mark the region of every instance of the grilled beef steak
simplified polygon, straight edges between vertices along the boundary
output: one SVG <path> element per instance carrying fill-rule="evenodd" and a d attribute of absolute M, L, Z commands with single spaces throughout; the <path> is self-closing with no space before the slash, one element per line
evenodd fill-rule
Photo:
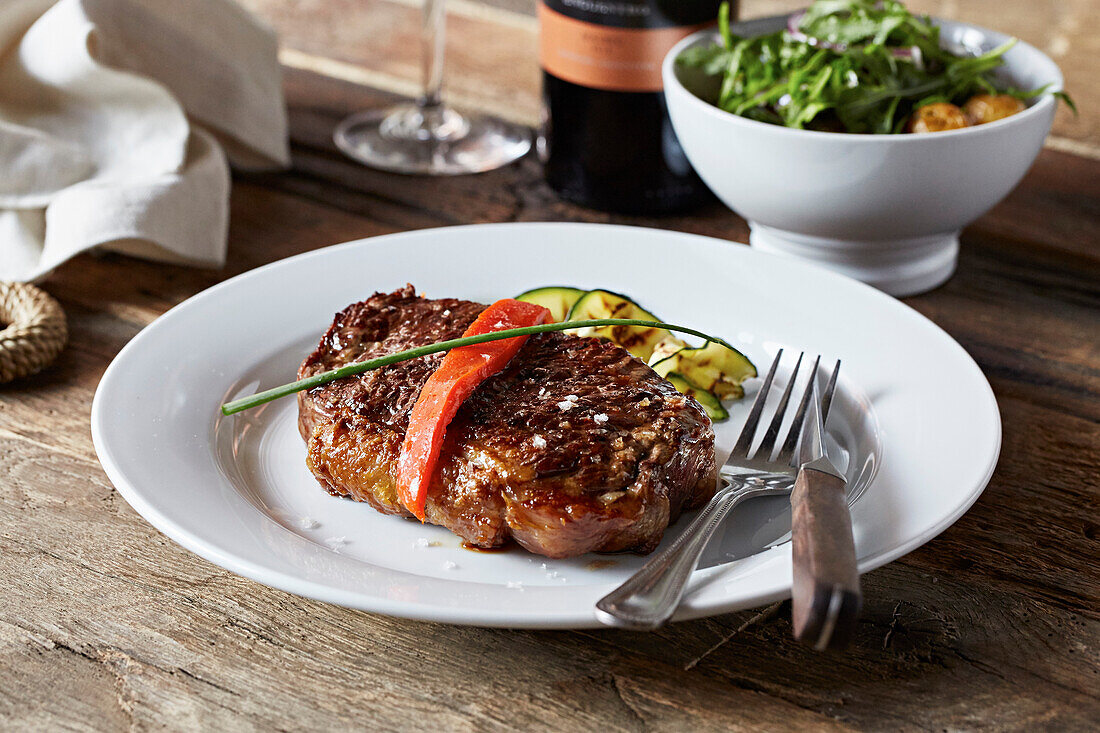
<path fill-rule="evenodd" d="M 555 332 L 532 336 L 504 370 L 481 384 L 449 424 L 438 468 L 427 495 L 426 521 L 446 527 L 470 543 L 484 548 L 502 545 L 511 537 L 529 551 L 552 557 L 569 557 L 592 551 L 652 551 L 680 512 L 706 502 L 715 490 L 714 435 L 703 409 L 614 343 Z M 403 362 L 299 393 L 300 430 L 308 445 L 308 466 L 329 493 L 367 502 L 382 513 L 411 516 L 397 498 L 397 461 L 411 411 L 421 388 L 443 357 L 438 354 Z M 426 300 L 410 286 L 390 294 L 377 294 L 340 312 L 298 374 L 303 377 L 350 363 L 460 336 L 485 306 L 456 299 Z"/>

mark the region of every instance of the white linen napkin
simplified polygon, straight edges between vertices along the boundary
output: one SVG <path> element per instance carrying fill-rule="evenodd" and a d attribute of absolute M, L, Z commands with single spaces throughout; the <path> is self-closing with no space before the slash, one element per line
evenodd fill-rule
<path fill-rule="evenodd" d="M 236 166 L 261 169 L 289 164 L 286 116 L 275 35 L 230 0 L 0 0 L 0 280 L 37 280 L 70 257 L 95 247 L 151 259 L 207 266 L 224 264 L 228 224 L 229 174 L 226 157 Z"/>

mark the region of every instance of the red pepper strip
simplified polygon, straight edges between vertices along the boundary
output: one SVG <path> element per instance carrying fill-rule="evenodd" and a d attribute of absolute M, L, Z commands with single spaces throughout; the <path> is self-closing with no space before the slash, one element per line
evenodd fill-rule
<path fill-rule="evenodd" d="M 464 402 L 484 380 L 501 371 L 527 340 L 526 335 L 456 348 L 449 351 L 438 368 L 425 383 L 411 412 L 409 424 L 398 462 L 397 488 L 402 503 L 421 521 L 425 520 L 425 502 L 430 481 L 433 476 L 448 425 Z M 512 299 L 504 299 L 492 304 L 483 311 L 462 336 L 479 335 L 496 331 L 542 324 L 552 320 L 549 310 L 541 306 Z"/>

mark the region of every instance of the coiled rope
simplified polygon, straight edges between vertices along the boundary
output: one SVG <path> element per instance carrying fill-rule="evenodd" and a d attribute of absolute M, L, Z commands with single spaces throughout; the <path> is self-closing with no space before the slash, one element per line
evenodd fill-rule
<path fill-rule="evenodd" d="M 65 345 L 68 335 L 65 315 L 60 305 L 49 295 L 33 285 L 0 281 L 0 370 L 0 384 L 36 373 L 54 361 Z"/>

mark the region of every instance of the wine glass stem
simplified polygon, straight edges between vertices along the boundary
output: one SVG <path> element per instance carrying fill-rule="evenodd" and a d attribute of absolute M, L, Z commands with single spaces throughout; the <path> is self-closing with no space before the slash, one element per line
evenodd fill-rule
<path fill-rule="evenodd" d="M 425 110 L 441 106 L 441 90 L 443 79 L 444 47 L 445 39 L 445 21 L 444 0 L 424 0 L 421 35 L 423 74 L 423 94 L 417 104 Z"/>

